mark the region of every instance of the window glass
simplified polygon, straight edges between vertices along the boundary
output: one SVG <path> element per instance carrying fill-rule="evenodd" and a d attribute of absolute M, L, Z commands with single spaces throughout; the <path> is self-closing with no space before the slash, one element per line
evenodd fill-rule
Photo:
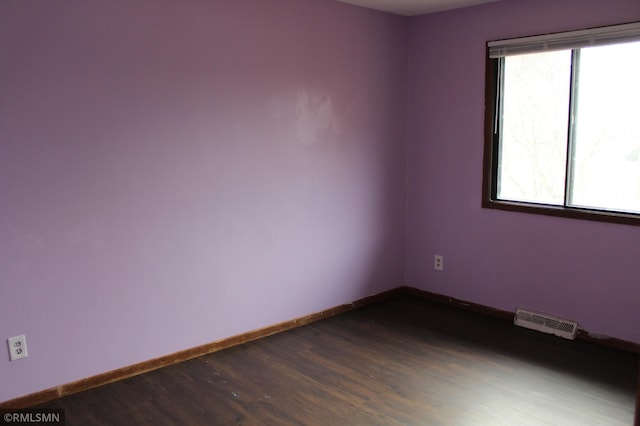
<path fill-rule="evenodd" d="M 502 91 L 502 111 L 501 115 L 497 199 L 560 205 L 564 205 L 564 197 L 570 91 L 571 50 L 519 55 L 504 58 L 504 77 Z"/>
<path fill-rule="evenodd" d="M 640 213 L 640 42 L 635 42 L 601 47 L 583 48 L 580 52 L 579 74 L 577 80 L 578 93 L 575 110 L 576 124 L 573 170 L 573 190 L 569 198 L 571 205 L 592 208 Z"/>

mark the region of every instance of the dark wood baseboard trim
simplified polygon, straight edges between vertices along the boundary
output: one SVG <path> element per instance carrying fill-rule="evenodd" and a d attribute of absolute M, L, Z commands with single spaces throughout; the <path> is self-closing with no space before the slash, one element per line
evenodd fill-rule
<path fill-rule="evenodd" d="M 635 426 L 640 426 L 640 355 L 638 358 L 638 379 L 636 391 L 636 400 L 635 419 L 635 423 L 634 421 Z"/>
<path fill-rule="evenodd" d="M 411 287 L 406 287 L 406 294 L 426 299 L 451 306 L 464 310 L 496 318 L 507 321 L 513 321 L 514 313 L 459 299 Z"/>
<path fill-rule="evenodd" d="M 30 407 L 59 398 L 95 388 L 104 385 L 195 358 L 305 325 L 371 304 L 406 295 L 422 298 L 505 321 L 513 321 L 514 313 L 412 287 L 403 286 L 349 303 L 305 316 L 192 348 L 143 362 L 37 392 L 0 403 L 0 409 L 17 409 Z M 640 344 L 609 337 L 592 334 L 580 329 L 577 334 L 577 338 L 588 342 L 606 346 L 640 355 Z M 638 399 L 637 406 L 640 413 L 640 371 L 639 374 Z M 640 418 L 635 423 L 640 426 Z"/>
<path fill-rule="evenodd" d="M 206 344 L 104 373 L 30 394 L 0 403 L 0 409 L 16 409 L 27 408 L 59 398 L 95 388 L 101 386 L 195 358 L 275 334 L 331 317 L 374 303 L 393 298 L 405 293 L 403 286 L 395 289 L 361 299 L 348 304 L 338 306 L 319 312 L 255 330 L 239 335 Z"/>
<path fill-rule="evenodd" d="M 579 328 L 576 335 L 577 339 L 600 345 L 606 346 L 615 349 L 633 353 L 640 355 L 640 344 L 608 336 L 594 334 Z"/>
<path fill-rule="evenodd" d="M 461 309 L 512 322 L 514 318 L 514 313 L 459 299 L 411 287 L 405 287 L 405 292 L 408 294 L 456 307 Z M 576 336 L 577 339 L 623 351 L 640 354 L 640 344 L 612 337 L 594 334 L 582 329 L 578 329 Z"/>

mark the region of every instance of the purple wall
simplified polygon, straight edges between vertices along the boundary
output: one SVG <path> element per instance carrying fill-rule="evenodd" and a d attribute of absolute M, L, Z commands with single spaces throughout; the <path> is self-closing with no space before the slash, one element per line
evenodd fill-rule
<path fill-rule="evenodd" d="M 244 0 L 36 1 L 4 0 L 0 6 L 0 340 L 26 333 L 30 357 L 10 363 L 5 349 L 0 357 L 0 402 L 9 399 L 342 304 L 404 284 L 405 140 L 408 19 L 323 0 Z"/>
<path fill-rule="evenodd" d="M 640 20 L 640 2 L 632 0 L 506 0 L 486 5 L 423 16 L 410 21 L 409 37 L 408 212 L 407 284 L 443 294 L 510 311 L 525 307 L 577 320 L 586 330 L 640 343 L 640 227 L 591 222 L 481 209 L 485 65 L 485 43 L 490 40 L 585 28 Z M 444 272 L 433 270 L 433 254 L 444 254 Z"/>

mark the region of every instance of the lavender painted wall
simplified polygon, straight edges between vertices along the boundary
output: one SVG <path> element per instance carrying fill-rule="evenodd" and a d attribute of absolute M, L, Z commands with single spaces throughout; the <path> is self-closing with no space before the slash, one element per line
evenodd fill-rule
<path fill-rule="evenodd" d="M 640 229 L 632 226 L 599 223 L 481 209 L 485 64 L 485 42 L 490 40 L 585 28 L 640 20 L 640 3 L 636 0 L 505 0 L 491 4 L 418 17 L 410 21 L 409 39 L 408 192 L 408 233 L 407 284 L 431 291 L 510 311 L 518 307 L 526 307 L 577 320 L 586 330 L 640 343 Z M 433 271 L 432 260 L 435 253 L 444 255 L 445 271 Z"/>
<path fill-rule="evenodd" d="M 64 0 L 51 2 L 4 0 L 0 5 L 0 339 L 26 333 L 30 357 L 10 363 L 5 349 L 0 357 L 0 402 L 9 399 L 338 305 L 401 285 L 404 271 L 405 137 L 407 65 L 407 19 L 323 0 L 172 0 L 106 1 Z"/>

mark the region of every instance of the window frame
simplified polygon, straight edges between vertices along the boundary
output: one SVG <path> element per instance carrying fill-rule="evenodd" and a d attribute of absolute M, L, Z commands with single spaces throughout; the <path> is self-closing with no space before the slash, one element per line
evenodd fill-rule
<path fill-rule="evenodd" d="M 498 117 L 499 99 L 500 69 L 499 64 L 502 58 L 491 58 L 489 43 L 487 43 L 486 51 L 485 90 L 485 117 L 483 174 L 482 208 L 493 209 L 575 219 L 632 225 L 640 226 L 640 214 L 629 213 L 606 210 L 593 209 L 581 207 L 553 205 L 538 203 L 502 200 L 497 198 L 497 185 L 499 145 L 499 136 L 496 131 L 496 121 Z M 546 36 L 533 36 L 532 39 Z"/>

